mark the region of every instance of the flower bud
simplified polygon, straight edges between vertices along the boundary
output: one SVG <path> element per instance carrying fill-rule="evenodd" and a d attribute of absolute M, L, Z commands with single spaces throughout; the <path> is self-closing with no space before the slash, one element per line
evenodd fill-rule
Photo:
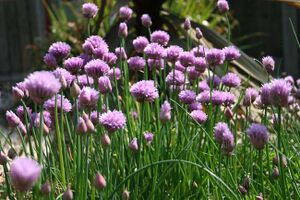
<path fill-rule="evenodd" d="M 25 125 L 21 122 L 20 122 L 17 127 L 18 127 L 18 128 L 24 137 L 27 133 L 27 131 Z"/>
<path fill-rule="evenodd" d="M 89 119 L 85 121 L 87 128 L 89 132 L 94 132 L 95 130 L 95 129 L 94 125 L 90 119 Z"/>
<path fill-rule="evenodd" d="M 243 195 L 246 195 L 248 191 L 241 185 L 239 185 L 238 188 L 239 192 Z"/>
<path fill-rule="evenodd" d="M 70 188 L 69 186 L 67 189 L 63 194 L 62 199 L 65 200 L 72 200 L 73 198 L 73 193 L 71 189 Z"/>
<path fill-rule="evenodd" d="M 133 138 L 129 145 L 129 147 L 133 152 L 137 152 L 139 148 L 137 138 Z"/>
<path fill-rule="evenodd" d="M 148 145 L 150 145 L 152 143 L 153 139 L 153 134 L 149 132 L 145 132 L 147 133 L 144 133 L 144 137 Z"/>
<path fill-rule="evenodd" d="M 274 180 L 278 179 L 279 175 L 279 171 L 277 167 L 276 166 L 273 170 L 272 175 L 273 179 L 276 179 Z"/>
<path fill-rule="evenodd" d="M 104 177 L 98 172 L 97 173 L 94 181 L 95 187 L 99 190 L 104 189 L 106 186 L 106 181 Z"/>
<path fill-rule="evenodd" d="M 86 124 L 83 118 L 81 116 L 78 121 L 77 129 L 77 133 L 82 134 L 83 134 L 87 133 L 88 129 Z"/>
<path fill-rule="evenodd" d="M 196 37 L 199 41 L 203 36 L 203 35 L 200 29 L 200 28 L 197 27 L 196 30 Z"/>
<path fill-rule="evenodd" d="M 52 187 L 51 189 L 51 185 L 49 181 L 46 181 L 41 187 L 40 192 L 42 195 L 46 195 L 45 196 L 50 194 Z"/>
<path fill-rule="evenodd" d="M 277 161 L 279 161 L 278 156 L 275 156 L 273 159 L 273 163 L 275 166 L 279 166 L 279 162 Z M 288 167 L 287 166 L 287 161 L 285 156 L 282 156 L 282 163 L 284 168 Z"/>
<path fill-rule="evenodd" d="M 188 31 L 191 27 L 191 23 L 190 18 L 186 18 L 183 26 L 186 31 Z"/>
<path fill-rule="evenodd" d="M 141 17 L 141 21 L 143 26 L 147 28 L 149 28 L 152 24 L 152 22 L 150 16 L 147 14 L 143 14 Z"/>
<path fill-rule="evenodd" d="M 12 87 L 12 96 L 15 101 L 18 101 L 22 99 L 23 97 L 24 99 L 25 94 L 24 93 L 20 88 L 16 87 Z"/>
<path fill-rule="evenodd" d="M 6 111 L 6 119 L 10 127 L 14 127 L 18 126 L 19 122 L 20 124 L 20 119 L 14 112 L 10 111 Z"/>
<path fill-rule="evenodd" d="M 127 200 L 128 200 L 130 196 L 130 192 L 126 189 L 125 189 L 122 194 L 122 199 Z"/>
<path fill-rule="evenodd" d="M 107 147 L 111 145 L 111 141 L 108 135 L 109 134 L 105 134 L 101 136 L 101 142 L 104 147 Z"/>
<path fill-rule="evenodd" d="M 70 92 L 71 96 L 76 98 L 80 94 L 81 90 L 77 83 L 74 81 L 70 89 Z"/>
<path fill-rule="evenodd" d="M 227 0 L 218 0 L 217 5 L 218 8 L 221 13 L 225 13 L 229 11 L 229 6 Z"/>
<path fill-rule="evenodd" d="M 64 88 L 64 89 L 68 87 L 67 82 L 64 76 L 64 75 L 61 74 L 59 78 L 59 80 L 61 84 L 62 88 Z"/>
<path fill-rule="evenodd" d="M 121 38 L 126 38 L 128 35 L 128 31 L 127 24 L 123 22 L 121 23 L 120 23 L 118 32 L 118 36 Z"/>
<path fill-rule="evenodd" d="M 263 195 L 262 197 L 262 193 L 260 193 L 257 197 L 256 195 L 256 200 L 264 200 Z"/>

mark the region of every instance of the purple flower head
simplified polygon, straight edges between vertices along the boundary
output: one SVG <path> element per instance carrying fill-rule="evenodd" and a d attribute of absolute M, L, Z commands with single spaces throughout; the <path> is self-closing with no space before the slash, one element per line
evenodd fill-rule
<path fill-rule="evenodd" d="M 109 70 L 107 74 L 107 75 L 110 79 L 111 80 L 115 80 L 113 79 L 119 80 L 121 77 L 121 72 L 120 68 L 113 68 Z"/>
<path fill-rule="evenodd" d="M 122 22 L 119 24 L 118 36 L 121 38 L 126 38 L 128 35 L 128 28 L 126 23 Z"/>
<path fill-rule="evenodd" d="M 182 72 L 178 70 L 173 70 L 170 72 L 169 73 L 166 78 L 166 83 L 170 85 L 180 86 L 184 84 L 184 76 L 183 72 Z"/>
<path fill-rule="evenodd" d="M 62 196 L 62 199 L 65 200 L 73 200 L 73 193 L 70 187 L 71 186 L 67 187 L 66 192 L 65 190 Z"/>
<path fill-rule="evenodd" d="M 180 101 L 186 104 L 190 104 L 194 102 L 196 98 L 196 93 L 194 91 L 188 90 L 184 90 L 179 93 L 179 97 Z"/>
<path fill-rule="evenodd" d="M 180 47 L 176 45 L 173 45 L 169 46 L 166 50 L 166 60 L 170 62 L 175 62 L 179 56 L 182 51 L 183 53 L 183 49 Z"/>
<path fill-rule="evenodd" d="M 151 42 L 153 43 L 157 43 L 161 45 L 166 46 L 168 43 L 170 39 L 170 35 L 166 32 L 161 30 L 156 30 L 158 31 L 154 31 L 151 35 Z"/>
<path fill-rule="evenodd" d="M 200 28 L 197 27 L 195 30 L 196 34 L 195 34 L 197 39 L 200 40 L 203 36 L 202 32 L 201 32 Z"/>
<path fill-rule="evenodd" d="M 145 132 L 144 135 L 144 137 L 148 145 L 150 145 L 152 143 L 154 135 L 152 134 L 154 133 L 149 132 Z"/>
<path fill-rule="evenodd" d="M 211 97 L 213 105 L 220 105 L 224 103 L 225 103 L 226 99 L 226 96 L 223 91 L 214 90 L 213 92 L 212 90 L 212 99 Z"/>
<path fill-rule="evenodd" d="M 82 75 L 78 76 L 78 85 L 82 87 L 85 86 L 93 85 L 94 83 L 94 79 L 91 77 L 84 74 L 85 75 Z"/>
<path fill-rule="evenodd" d="M 151 43 L 149 44 L 145 47 L 144 52 L 149 58 L 154 59 L 159 59 L 163 57 L 165 49 L 159 44 L 157 43 Z"/>
<path fill-rule="evenodd" d="M 109 133 L 112 133 L 118 130 L 119 129 L 123 129 L 126 123 L 126 119 L 124 114 L 120 111 L 113 110 L 115 111 L 109 111 L 101 115 L 99 121 L 100 119 L 100 124 L 104 126 Z"/>
<path fill-rule="evenodd" d="M 50 98 L 59 92 L 61 85 L 60 81 L 50 72 L 46 71 L 38 71 L 29 75 L 25 80 L 25 85 L 30 97 L 35 103 L 39 104 Z"/>
<path fill-rule="evenodd" d="M 225 106 L 228 106 L 235 103 L 236 98 L 235 95 L 230 92 L 222 92 L 222 94 L 223 94 L 225 98 L 224 103 Z"/>
<path fill-rule="evenodd" d="M 223 142 L 223 137 L 226 133 L 227 135 L 227 132 L 230 132 L 230 129 L 229 129 L 227 124 L 223 122 L 219 122 L 215 125 L 214 130 L 214 135 L 216 142 L 220 144 L 220 146 Z"/>
<path fill-rule="evenodd" d="M 117 47 L 115 50 L 115 55 L 116 55 L 118 59 L 122 60 L 126 60 L 127 59 L 127 55 L 125 49 L 122 47 Z"/>
<path fill-rule="evenodd" d="M 172 109 L 170 104 L 167 100 L 161 105 L 160 112 L 160 121 L 164 123 L 170 121 L 171 119 L 171 111 Z"/>
<path fill-rule="evenodd" d="M 17 127 L 18 125 L 21 121 L 19 117 L 12 111 L 6 111 L 6 119 L 10 127 Z"/>
<path fill-rule="evenodd" d="M 259 94 L 258 91 L 254 88 L 247 88 L 245 92 L 244 100 L 243 101 L 243 105 L 246 106 L 250 106 L 252 102 L 253 103 L 254 102 Z"/>
<path fill-rule="evenodd" d="M 197 122 L 201 124 L 205 122 L 206 122 L 207 118 L 207 116 L 203 111 L 199 110 L 195 110 L 190 113 L 190 114 L 193 119 Z"/>
<path fill-rule="evenodd" d="M 199 93 L 200 92 L 206 91 L 211 89 L 210 88 L 206 80 L 202 80 L 204 81 L 200 81 L 198 84 Z"/>
<path fill-rule="evenodd" d="M 148 59 L 147 61 L 149 69 L 149 70 L 158 69 L 164 69 L 164 59 Z"/>
<path fill-rule="evenodd" d="M 225 55 L 225 60 L 230 61 L 236 60 L 240 58 L 241 55 L 238 49 L 234 46 L 227 46 L 229 47 L 225 47 L 224 46 L 223 51 Z"/>
<path fill-rule="evenodd" d="M 70 58 L 69 58 L 64 61 L 64 65 L 65 69 L 72 73 L 72 74 L 76 74 L 80 72 L 82 70 L 84 61 L 82 58 L 78 57 L 72 57 Z"/>
<path fill-rule="evenodd" d="M 82 6 L 82 12 L 83 16 L 90 19 L 91 18 L 95 18 L 95 15 L 96 17 L 98 11 L 98 7 L 93 3 L 84 3 Z"/>
<path fill-rule="evenodd" d="M 179 56 L 179 60 L 182 65 L 186 67 L 191 66 L 193 66 L 195 61 L 195 57 L 194 57 L 193 53 L 184 51 L 185 52 L 181 52 Z"/>
<path fill-rule="evenodd" d="M 52 118 L 51 114 L 47 111 L 43 111 L 43 119 L 44 125 L 45 125 L 49 128 L 51 128 L 53 124 L 52 119 Z M 31 115 L 31 119 L 33 123 L 33 127 L 40 127 L 40 113 L 32 113 Z"/>
<path fill-rule="evenodd" d="M 236 87 L 240 85 L 241 84 L 241 80 L 237 74 L 233 73 L 228 73 L 222 77 L 222 82 L 225 86 L 230 87 Z"/>
<path fill-rule="evenodd" d="M 64 58 L 68 56 L 71 50 L 71 48 L 67 43 L 63 42 L 56 42 L 52 44 L 49 48 L 48 52 L 54 56 L 55 56 L 56 59 L 59 59 Z"/>
<path fill-rule="evenodd" d="M 22 122 L 25 122 L 25 118 L 24 113 L 25 115 L 24 111 L 24 107 L 22 106 L 18 106 L 16 110 L 16 114 L 20 119 Z M 28 111 L 26 111 L 28 115 L 27 116 L 28 119 L 28 116 L 31 116 L 32 110 L 28 107 L 26 107 L 26 110 Z"/>
<path fill-rule="evenodd" d="M 183 25 L 183 27 L 187 32 L 190 28 L 191 30 L 191 22 L 190 18 L 186 18 Z"/>
<path fill-rule="evenodd" d="M 99 97 L 99 92 L 94 89 L 90 87 L 84 87 L 79 95 L 79 99 L 78 103 L 81 109 L 82 108 L 95 108 L 97 104 Z"/>
<path fill-rule="evenodd" d="M 36 161 L 31 159 L 32 158 L 24 157 L 16 157 L 12 162 L 10 168 L 10 175 L 13 187 L 19 192 L 25 192 L 30 190 L 35 184 L 39 178 L 42 170 L 42 168 Z"/>
<path fill-rule="evenodd" d="M 130 141 L 129 146 L 130 150 L 134 151 L 132 152 L 137 152 L 139 148 L 138 142 L 137 138 L 133 138 L 131 142 Z"/>
<path fill-rule="evenodd" d="M 201 103 L 204 104 L 208 104 L 210 101 L 210 91 L 208 90 L 206 90 L 202 92 L 197 95 L 196 100 Z"/>
<path fill-rule="evenodd" d="M 275 63 L 274 59 L 270 56 L 267 56 L 262 58 L 262 63 L 264 67 L 268 73 L 272 73 L 273 72 L 275 67 Z"/>
<path fill-rule="evenodd" d="M 223 151 L 226 155 L 231 155 L 234 149 L 234 138 L 233 134 L 229 131 L 228 132 L 224 132 L 223 137 L 223 139 L 221 147 Z"/>
<path fill-rule="evenodd" d="M 201 72 L 197 71 L 194 66 L 190 67 L 187 67 L 187 73 L 190 81 L 191 79 L 191 81 L 195 80 L 201 76 Z"/>
<path fill-rule="evenodd" d="M 109 67 L 103 60 L 98 59 L 94 59 L 89 62 L 84 66 L 86 74 L 94 78 L 100 78 L 98 77 L 102 76 L 108 72 L 110 68 Z"/>
<path fill-rule="evenodd" d="M 99 58 L 102 58 L 104 54 L 108 53 L 109 51 L 107 43 L 99 36 L 95 35 L 91 36 L 85 40 L 83 45 L 82 46 L 83 49 L 86 54 L 93 54 Z"/>
<path fill-rule="evenodd" d="M 229 11 L 229 5 L 227 1 L 228 0 L 218 0 L 217 5 L 218 10 L 222 13 L 225 13 Z"/>
<path fill-rule="evenodd" d="M 247 132 L 250 138 L 251 144 L 258 150 L 262 150 L 267 142 L 268 142 L 268 133 L 267 128 L 263 125 L 254 123 L 254 124 L 251 125 L 249 129 L 247 129 Z"/>
<path fill-rule="evenodd" d="M 261 92 L 260 97 L 261 103 L 265 106 L 269 106 L 271 103 L 271 98 L 270 94 L 271 90 L 271 83 L 268 83 L 264 84 L 261 88 Z"/>
<path fill-rule="evenodd" d="M 149 43 L 148 39 L 147 38 L 143 36 L 141 36 L 137 37 L 137 38 L 133 40 L 133 45 L 135 50 L 139 53 L 143 53 L 144 50 Z"/>
<path fill-rule="evenodd" d="M 201 73 L 204 73 L 207 67 L 208 67 L 207 64 L 206 59 L 202 57 L 196 57 L 195 60 L 194 65 L 196 70 Z"/>
<path fill-rule="evenodd" d="M 190 104 L 189 105 L 188 110 L 191 112 L 195 110 L 202 110 L 202 104 L 198 102 L 194 101 L 196 102 L 194 102 Z"/>
<path fill-rule="evenodd" d="M 67 87 L 70 87 L 75 78 L 75 76 L 73 76 L 70 72 L 63 68 L 58 68 L 56 69 L 52 72 L 55 77 L 60 80 L 60 81 L 62 85 L 61 78 L 63 77 L 67 84 Z"/>
<path fill-rule="evenodd" d="M 136 71 L 143 70 L 146 64 L 145 60 L 144 59 L 144 58 L 138 56 L 134 56 L 134 57 L 129 58 L 127 62 L 128 62 L 128 68 L 133 71 Z"/>
<path fill-rule="evenodd" d="M 147 28 L 148 28 L 152 25 L 152 21 L 149 15 L 147 14 L 143 14 L 141 17 L 141 21 L 143 26 Z"/>
<path fill-rule="evenodd" d="M 289 94 L 290 96 L 292 87 L 286 80 L 282 79 L 273 79 L 270 86 L 271 87 L 270 92 L 270 97 L 272 105 L 276 106 L 280 106 L 284 107 L 288 105 Z"/>
<path fill-rule="evenodd" d="M 225 59 L 225 55 L 223 51 L 219 49 L 213 48 L 206 51 L 206 59 L 208 63 L 210 66 L 214 66 L 223 64 L 223 63 Z"/>
<path fill-rule="evenodd" d="M 44 103 L 44 108 L 51 113 L 54 114 L 55 110 L 55 103 L 57 106 L 57 110 L 60 114 L 61 110 L 61 109 L 66 113 L 71 111 L 72 110 L 72 106 L 69 100 L 63 96 L 62 96 L 58 94 L 55 98 L 55 96 L 48 100 Z M 56 104 L 55 102 L 56 100 Z"/>
<path fill-rule="evenodd" d="M 213 88 L 217 88 L 220 84 L 221 83 L 221 79 L 217 76 L 216 75 L 212 77 L 208 77 L 207 79 L 207 83 L 210 87 L 210 83 L 212 79 L 212 86 Z"/>
<path fill-rule="evenodd" d="M 45 64 L 49 67 L 53 68 L 57 66 L 57 63 L 56 58 L 53 54 L 49 53 L 48 53 L 44 56 L 43 60 Z"/>
<path fill-rule="evenodd" d="M 205 52 L 209 50 L 210 49 L 206 49 L 208 48 L 202 45 L 198 45 L 200 46 L 195 47 L 192 49 L 192 53 L 193 53 L 195 57 L 205 57 Z"/>
<path fill-rule="evenodd" d="M 184 73 L 186 69 L 180 62 L 181 61 L 176 61 L 175 64 L 175 70 L 176 70 L 180 71 Z"/>
<path fill-rule="evenodd" d="M 117 60 L 117 56 L 113 53 L 111 52 L 107 52 L 109 53 L 104 54 L 103 59 L 103 61 L 107 63 L 109 66 L 113 66 L 115 65 Z"/>
<path fill-rule="evenodd" d="M 135 99 L 139 102 L 152 102 L 159 97 L 158 91 L 154 84 L 154 81 L 152 80 L 143 80 L 136 83 L 131 86 L 130 91 L 131 95 L 135 97 Z"/>
<path fill-rule="evenodd" d="M 124 6 L 119 9 L 119 14 L 120 18 L 127 21 L 131 19 L 133 13 L 132 9 L 126 6 Z"/>
<path fill-rule="evenodd" d="M 110 80 L 107 76 L 101 76 L 98 80 L 99 90 L 101 94 L 104 94 L 112 92 L 112 86 Z"/>

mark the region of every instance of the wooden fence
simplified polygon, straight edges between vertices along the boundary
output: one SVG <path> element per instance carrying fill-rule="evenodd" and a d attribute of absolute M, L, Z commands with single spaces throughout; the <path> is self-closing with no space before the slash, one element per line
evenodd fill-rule
<path fill-rule="evenodd" d="M 45 14 L 42 4 L 42 0 L 0 0 L 0 81 L 2 82 L 18 80 L 22 75 L 25 72 L 31 67 L 34 59 L 29 50 L 38 38 L 45 35 Z"/>

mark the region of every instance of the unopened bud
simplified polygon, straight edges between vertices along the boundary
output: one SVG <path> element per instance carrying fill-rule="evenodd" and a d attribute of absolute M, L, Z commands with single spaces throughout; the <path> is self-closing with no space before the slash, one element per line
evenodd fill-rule
<path fill-rule="evenodd" d="M 78 97 L 79 93 L 80 95 L 81 90 L 77 83 L 74 81 L 70 89 L 70 93 L 72 97 Z"/>
<path fill-rule="evenodd" d="M 246 195 L 248 191 L 241 185 L 239 185 L 238 188 L 239 192 L 243 195 Z"/>
<path fill-rule="evenodd" d="M 72 200 L 73 198 L 73 193 L 71 189 L 70 188 L 69 186 L 66 191 L 64 193 L 62 197 L 63 200 Z"/>
<path fill-rule="evenodd" d="M 106 181 L 104 177 L 98 172 L 97 173 L 94 181 L 95 187 L 99 190 L 100 190 L 106 187 Z"/>
<path fill-rule="evenodd" d="M 128 200 L 130 196 L 130 192 L 126 189 L 125 189 L 122 194 L 122 198 L 125 200 Z"/>
<path fill-rule="evenodd" d="M 77 133 L 82 134 L 83 134 L 87 133 L 88 129 L 86 124 L 83 118 L 81 116 L 78 121 L 77 129 Z"/>
<path fill-rule="evenodd" d="M 277 179 L 279 176 L 279 171 L 277 167 L 276 166 L 273 170 L 272 175 L 273 179 Z"/>
<path fill-rule="evenodd" d="M 22 90 L 17 87 L 12 87 L 12 96 L 15 101 L 17 101 L 21 100 L 24 96 L 24 92 Z"/>
<path fill-rule="evenodd" d="M 67 86 L 67 82 L 64 76 L 62 75 L 61 74 L 59 81 L 60 79 L 60 82 L 62 86 L 62 88 L 67 88 L 68 84 Z"/>
<path fill-rule="evenodd" d="M 46 181 L 41 187 L 40 192 L 41 194 L 46 196 L 46 195 L 50 194 L 51 190 L 51 185 L 49 181 Z"/>
<path fill-rule="evenodd" d="M 105 134 L 101 136 L 101 142 L 104 147 L 106 147 L 110 146 L 111 142 L 110 138 L 109 138 L 108 134 Z"/>

